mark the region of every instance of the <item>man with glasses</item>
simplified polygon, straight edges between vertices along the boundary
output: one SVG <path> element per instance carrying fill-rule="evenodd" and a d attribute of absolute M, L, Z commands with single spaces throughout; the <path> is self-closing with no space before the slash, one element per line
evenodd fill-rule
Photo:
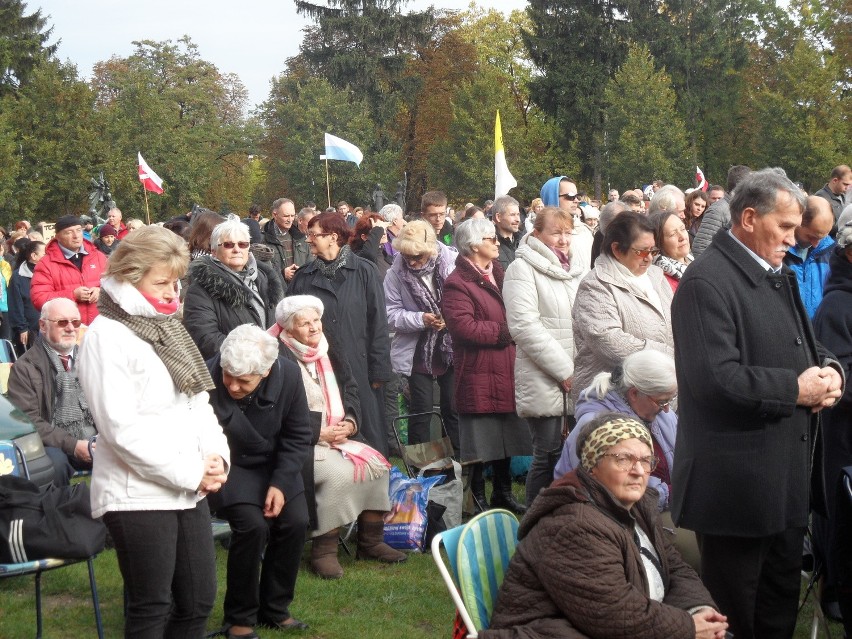
<path fill-rule="evenodd" d="M 428 191 L 422 196 L 421 203 L 421 218 L 428 222 L 432 227 L 436 234 L 438 241 L 448 246 L 452 245 L 453 239 L 453 226 L 447 219 L 447 197 L 442 191 Z"/>
<path fill-rule="evenodd" d="M 701 550 L 701 578 L 730 623 L 730 630 L 737 639 L 792 637 L 796 625 L 804 535 L 812 496 L 815 508 L 822 509 L 821 482 L 811 491 L 810 479 L 819 425 L 819 411 L 836 403 L 842 392 L 844 373 L 832 354 L 818 343 L 799 294 L 796 277 L 782 262 L 795 242 L 795 229 L 801 224 L 806 196 L 778 169 L 766 169 L 746 175 L 737 185 L 729 204 L 733 228 L 718 233 L 702 257 L 686 269 L 671 307 L 679 394 L 679 425 L 674 459 L 672 512 L 675 524 L 696 532 Z"/>
<path fill-rule="evenodd" d="M 8 398 L 29 416 L 42 439 L 45 449 L 54 466 L 56 485 L 67 485 L 75 470 L 90 469 L 92 464 L 89 441 L 97 432 L 84 395 L 77 379 L 77 345 L 81 323 L 79 310 L 73 301 L 61 297 L 46 302 L 42 307 L 39 323 L 40 338 L 13 366 L 9 375 Z"/>
<path fill-rule="evenodd" d="M 283 277 L 285 285 L 291 281 L 297 269 L 313 259 L 305 235 L 294 222 L 296 218 L 295 207 L 293 201 L 287 198 L 279 198 L 274 201 L 271 208 L 272 218 L 263 226 L 262 241 L 273 250 L 273 257 L 272 262 L 276 269 Z"/>
<path fill-rule="evenodd" d="M 579 195 L 577 187 L 573 180 L 564 176 L 559 176 L 550 179 L 541 187 L 540 196 L 545 206 L 553 206 L 569 212 L 575 217 L 574 234 L 571 245 L 574 259 L 579 260 L 585 270 L 592 266 L 591 258 L 594 239 L 592 231 L 579 218 Z"/>
<path fill-rule="evenodd" d="M 47 301 L 59 297 L 63 297 L 76 302 L 82 322 L 88 326 L 98 314 L 97 303 L 100 293 L 100 278 L 106 268 L 107 257 L 96 248 L 94 244 L 84 239 L 83 234 L 82 222 L 78 216 L 66 215 L 58 219 L 55 225 L 55 237 L 47 244 L 44 255 L 35 268 L 31 284 L 31 299 L 36 309 L 40 310 Z"/>

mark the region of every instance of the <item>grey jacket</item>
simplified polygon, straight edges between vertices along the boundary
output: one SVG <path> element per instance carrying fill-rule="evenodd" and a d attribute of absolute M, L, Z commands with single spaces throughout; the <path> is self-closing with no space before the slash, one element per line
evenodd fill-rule
<path fill-rule="evenodd" d="M 731 218 L 729 204 L 729 195 L 727 195 L 713 204 L 705 211 L 700 227 L 694 238 L 691 249 L 693 256 L 697 258 L 710 244 L 718 231 L 722 229 L 727 229 L 731 228 Z"/>

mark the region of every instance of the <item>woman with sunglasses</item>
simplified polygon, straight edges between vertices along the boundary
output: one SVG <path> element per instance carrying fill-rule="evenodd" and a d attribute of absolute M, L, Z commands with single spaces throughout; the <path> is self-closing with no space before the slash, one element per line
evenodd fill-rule
<path fill-rule="evenodd" d="M 492 508 L 507 508 L 521 515 L 527 509 L 513 497 L 510 464 L 512 456 L 526 456 L 533 452 L 528 424 L 516 415 L 515 388 L 515 347 L 508 326 L 506 308 L 502 294 L 504 272 L 498 261 L 499 243 L 494 224 L 487 219 L 474 219 L 465 220 L 456 230 L 454 237 L 459 254 L 455 269 L 444 282 L 442 313 L 452 339 L 455 374 L 454 396 L 456 409 L 459 414 L 460 446 L 462 461 L 490 462 L 493 472 L 493 491 L 490 504 Z M 471 488 L 478 501 L 484 506 L 485 488 L 482 476 L 482 462 L 472 467 Z"/>
<path fill-rule="evenodd" d="M 250 236 L 248 227 L 237 220 L 229 220 L 219 224 L 213 229 L 210 239 L 211 255 L 198 257 L 190 266 L 188 278 L 190 283 L 184 301 L 184 324 L 206 360 L 215 356 L 226 336 L 236 327 L 245 324 L 252 324 L 265 329 L 275 321 L 274 308 L 283 296 L 283 287 L 271 264 L 256 260 L 250 249 Z"/>
<path fill-rule="evenodd" d="M 479 633 L 480 639 L 509 639 L 517 637 L 586 637 L 592 639 L 635 637 L 675 639 L 724 639 L 728 625 L 695 571 L 688 566 L 674 547 L 658 513 L 656 493 L 647 490 L 650 477 L 659 464 L 650 434 L 642 423 L 625 414 L 606 411 L 581 428 L 575 445 L 579 466 L 542 491 L 518 529 L 519 542 L 499 592 L 489 628 Z"/>
<path fill-rule="evenodd" d="M 458 416 L 453 406 L 454 371 L 452 343 L 440 310 L 445 280 L 455 268 L 458 251 L 439 242 L 431 225 L 421 219 L 406 224 L 394 240 L 393 247 L 399 253 L 385 278 L 384 285 L 389 325 L 394 334 L 391 340 L 391 362 L 394 372 L 407 377 L 410 391 L 409 412 L 413 414 L 431 412 L 434 404 L 433 389 L 436 380 L 440 389 L 441 414 L 455 451 L 459 451 Z M 409 419 L 408 444 L 430 441 L 430 417 Z"/>
<path fill-rule="evenodd" d="M 216 563 L 206 494 L 217 492 L 226 482 L 230 453 L 226 440 L 207 395 L 214 385 L 204 361 L 178 318 L 178 280 L 186 270 L 189 256 L 184 240 L 160 226 L 147 226 L 128 235 L 110 257 L 101 284 L 97 316 L 88 330 L 79 353 L 78 377 L 99 432 L 91 488 L 92 516 L 103 517 L 114 541 L 126 596 L 125 637 L 202 637 L 216 597 Z"/>
<path fill-rule="evenodd" d="M 607 226 L 600 255 L 591 271 L 580 284 L 572 313 L 576 357 L 574 377 L 571 392 L 574 402 L 598 373 L 611 370 L 630 354 L 645 349 L 659 350 L 673 357 L 673 342 L 670 310 L 673 292 L 661 269 L 651 263 L 660 253 L 654 238 L 655 228 L 646 216 L 626 210 L 617 216 Z"/>
<path fill-rule="evenodd" d="M 348 244 L 352 230 L 337 212 L 327 212 L 312 218 L 308 224 L 307 241 L 314 260 L 299 268 L 287 288 L 287 295 L 314 295 L 322 301 L 324 308 L 324 331 L 332 342 L 340 345 L 342 358 L 349 363 L 356 381 L 361 405 L 361 421 L 359 430 L 366 442 L 387 457 L 389 445 L 384 413 L 384 384 L 391 379 L 388 328 L 384 294 L 376 265 L 355 255 Z"/>

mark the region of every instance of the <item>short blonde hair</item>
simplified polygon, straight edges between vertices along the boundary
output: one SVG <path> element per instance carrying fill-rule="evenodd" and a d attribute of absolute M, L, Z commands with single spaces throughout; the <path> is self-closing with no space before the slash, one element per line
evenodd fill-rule
<path fill-rule="evenodd" d="M 572 214 L 565 210 L 552 206 L 545 206 L 536 216 L 533 225 L 534 230 L 539 233 L 543 232 L 544 227 L 547 221 L 551 219 L 568 227 L 574 230 L 574 219 Z"/>
<path fill-rule="evenodd" d="M 415 220 L 408 223 L 393 240 L 393 248 L 403 254 L 409 256 L 427 254 L 431 256 L 436 256 L 438 252 L 437 241 L 435 232 L 431 225 L 423 220 Z"/>
<path fill-rule="evenodd" d="M 179 278 L 184 276 L 188 267 L 189 253 L 185 241 L 167 229 L 151 224 L 129 234 L 110 255 L 105 274 L 114 278 L 118 281 L 127 282 L 133 285 L 137 284 L 153 266 L 164 265 L 171 274 Z"/>

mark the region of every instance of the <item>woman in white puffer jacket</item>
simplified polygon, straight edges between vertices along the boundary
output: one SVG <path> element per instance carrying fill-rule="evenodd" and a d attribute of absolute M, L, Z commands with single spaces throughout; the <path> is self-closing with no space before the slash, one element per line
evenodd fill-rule
<path fill-rule="evenodd" d="M 574 371 L 574 349 L 572 323 L 572 309 L 579 284 L 589 267 L 572 258 L 573 217 L 569 212 L 547 206 L 538 213 L 532 233 L 522 238 L 514 260 L 507 270 L 503 287 L 509 330 L 517 346 L 515 366 L 515 395 L 518 415 L 527 419 L 532 437 L 534 458 L 526 480 L 526 501 L 528 507 L 540 490 L 551 483 L 555 464 L 560 454 L 562 415 L 573 416 L 573 404 L 568 396 Z"/>

